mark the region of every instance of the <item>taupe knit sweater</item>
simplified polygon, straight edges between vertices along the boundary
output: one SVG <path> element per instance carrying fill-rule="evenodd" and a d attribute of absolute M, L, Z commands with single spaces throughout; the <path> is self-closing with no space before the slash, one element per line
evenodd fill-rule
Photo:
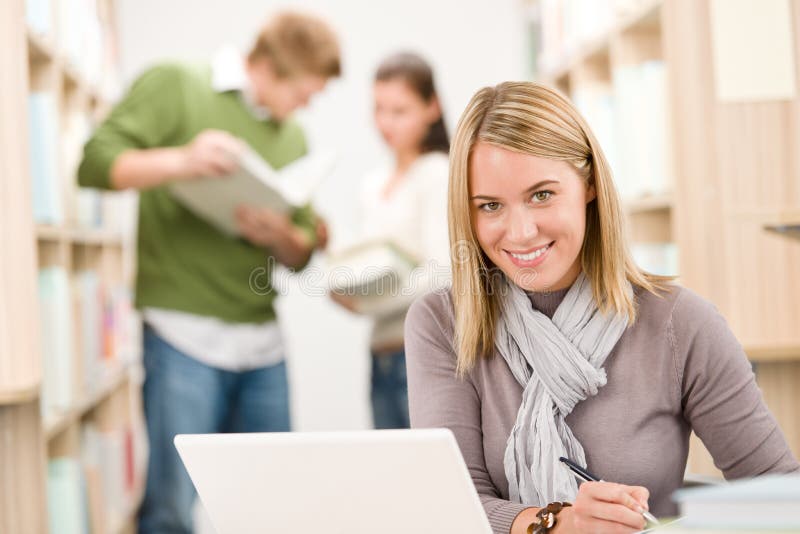
<path fill-rule="evenodd" d="M 743 349 L 713 305 L 687 289 L 675 286 L 660 298 L 638 290 L 639 318 L 622 336 L 604 365 L 609 380 L 596 396 L 579 403 L 566 421 L 585 449 L 589 470 L 608 481 L 648 487 L 651 512 L 661 516 L 677 513 L 669 495 L 681 485 L 685 470 L 690 430 L 694 430 L 712 454 L 716 464 L 729 479 L 768 473 L 800 471 L 779 427 L 765 405 Z M 516 515 L 527 506 L 508 502 L 508 485 L 503 466 L 503 453 L 521 401 L 522 389 L 499 354 L 480 361 L 464 381 L 455 377 L 455 354 L 453 348 L 453 310 L 450 294 L 430 294 L 414 303 L 407 316 L 405 330 L 411 424 L 413 428 L 446 427 L 453 430 L 495 533 L 507 534 Z M 530 295 L 532 305 L 552 318 L 566 291 Z M 527 503 L 538 507 L 548 503 Z"/>

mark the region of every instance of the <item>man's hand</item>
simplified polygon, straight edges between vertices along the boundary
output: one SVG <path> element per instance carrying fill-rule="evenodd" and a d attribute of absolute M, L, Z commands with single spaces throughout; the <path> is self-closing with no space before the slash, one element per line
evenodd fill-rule
<path fill-rule="evenodd" d="M 236 170 L 238 158 L 246 146 L 243 141 L 226 132 L 217 130 L 205 130 L 199 134 L 187 145 L 180 147 L 154 148 L 137 150 L 127 150 L 117 157 L 110 170 L 112 186 L 116 189 L 131 189 L 143 190 L 159 186 L 172 181 L 192 179 L 203 176 L 224 176 Z"/>
<path fill-rule="evenodd" d="M 256 246 L 267 247 L 278 262 L 290 268 L 300 268 L 308 262 L 314 247 L 312 240 L 304 231 L 294 225 L 288 215 L 278 213 L 268 209 L 249 206 L 241 206 L 237 209 L 236 216 L 239 229 L 242 236 Z"/>
<path fill-rule="evenodd" d="M 227 132 L 219 130 L 208 129 L 201 132 L 188 144 L 182 148 L 183 162 L 183 167 L 177 178 L 191 179 L 197 177 L 221 177 L 232 173 L 238 169 L 238 160 L 246 146 L 244 142 Z"/>
<path fill-rule="evenodd" d="M 278 213 L 268 209 L 257 208 L 243 205 L 236 210 L 236 217 L 239 229 L 243 237 L 255 245 L 266 247 L 271 247 L 287 239 L 294 228 L 288 215 Z"/>

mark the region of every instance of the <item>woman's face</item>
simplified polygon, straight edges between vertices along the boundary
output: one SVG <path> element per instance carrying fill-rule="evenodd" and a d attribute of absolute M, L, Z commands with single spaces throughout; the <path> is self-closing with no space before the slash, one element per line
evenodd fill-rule
<path fill-rule="evenodd" d="M 374 88 L 374 98 L 375 102 L 374 115 L 377 127 L 384 140 L 394 152 L 418 151 L 429 129 L 430 125 L 439 118 L 439 109 L 437 99 L 427 102 L 409 86 L 407 82 L 399 78 L 394 78 L 388 80 L 376 82 Z"/>
<path fill-rule="evenodd" d="M 580 273 L 580 254 L 585 232 L 586 204 L 595 198 L 594 187 L 588 187 L 575 168 L 568 163 L 518 153 L 487 143 L 479 142 L 474 146 L 470 159 L 469 189 L 471 208 L 471 219 L 479 244 L 486 255 L 506 276 L 523 289 L 529 291 L 559 290 L 569 287 Z"/>

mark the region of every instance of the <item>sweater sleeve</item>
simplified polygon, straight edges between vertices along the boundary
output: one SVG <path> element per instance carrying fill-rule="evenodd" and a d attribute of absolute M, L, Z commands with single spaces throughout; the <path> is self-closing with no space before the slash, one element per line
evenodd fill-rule
<path fill-rule="evenodd" d="M 110 171 L 115 160 L 125 150 L 160 147 L 179 124 L 182 104 L 182 71 L 178 65 L 164 64 L 152 68 L 143 73 L 133 84 L 127 94 L 112 110 L 108 117 L 97 129 L 84 147 L 83 158 L 78 171 L 78 181 L 80 186 L 106 189 L 112 189 Z"/>
<path fill-rule="evenodd" d="M 712 455 L 715 464 L 723 473 L 726 479 L 750 477 L 768 473 L 800 472 L 800 466 L 793 456 L 775 419 L 766 406 L 746 354 L 722 316 L 713 305 L 684 288 L 675 303 L 669 327 L 680 381 L 684 416 Z"/>
<path fill-rule="evenodd" d="M 515 517 L 528 506 L 503 500 L 490 478 L 483 455 L 483 434 L 481 414 L 481 399 L 470 378 L 459 379 L 456 375 L 455 366 L 456 358 L 452 343 L 452 322 L 446 319 L 450 301 L 446 295 L 431 294 L 415 302 L 410 308 L 405 325 L 405 341 L 410 419 L 412 428 L 448 428 L 453 432 L 494 533 L 499 534 L 508 534 Z"/>

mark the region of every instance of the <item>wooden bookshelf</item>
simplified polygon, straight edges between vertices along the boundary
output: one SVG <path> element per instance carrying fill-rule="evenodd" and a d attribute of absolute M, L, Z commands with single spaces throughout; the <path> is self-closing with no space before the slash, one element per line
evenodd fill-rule
<path fill-rule="evenodd" d="M 540 52 L 549 62 L 541 79 L 573 97 L 577 103 L 586 90 L 609 90 L 615 99 L 621 98 L 613 78 L 617 68 L 662 60 L 666 71 L 667 151 L 666 166 L 672 181 L 667 190 L 649 195 L 636 195 L 623 199 L 633 243 L 673 243 L 678 252 L 679 282 L 711 300 L 725 316 L 754 365 L 756 377 L 795 454 L 800 455 L 800 249 L 800 137 L 800 100 L 723 102 L 717 97 L 713 75 L 710 0 L 643 0 L 626 13 L 618 15 L 603 33 L 569 42 L 561 35 L 543 46 L 551 48 Z M 703 445 L 693 436 L 688 470 L 697 474 L 719 475 Z M 795 38 L 793 42 L 796 66 L 800 57 L 800 0 L 790 0 Z M 546 24 L 544 13 L 537 18 Z M 568 52 L 560 55 L 559 46 Z"/>
<path fill-rule="evenodd" d="M 131 226 L 107 217 L 118 211 L 114 194 L 79 193 L 75 175 L 83 138 L 108 108 L 113 62 L 110 53 L 95 54 L 94 66 L 75 50 L 75 37 L 57 17 L 68 10 L 73 17 L 76 9 L 68 0 L 51 0 L 52 13 L 48 31 L 43 32 L 21 23 L 27 20 L 26 0 L 0 1 L 0 65 L 5 75 L 0 88 L 0 226 L 0 476 L 0 532 L 50 533 L 47 497 L 48 461 L 62 458 L 75 463 L 86 477 L 85 432 L 92 430 L 103 447 L 122 442 L 118 462 L 140 460 L 123 451 L 140 449 L 143 424 L 139 408 L 141 379 L 136 354 L 139 343 L 126 296 L 132 283 L 133 242 L 125 230 Z M 52 101 L 55 113 L 48 117 L 57 135 L 52 151 L 55 181 L 50 186 L 59 209 L 44 223 L 33 199 L 42 186 L 35 179 L 32 138 L 30 94 L 42 94 Z M 41 269 L 57 268 L 66 282 L 63 306 L 68 343 L 65 375 L 59 378 L 70 393 L 57 409 L 48 385 L 58 373 L 49 367 L 54 354 L 48 340 L 59 333 L 44 324 L 46 308 L 39 285 Z M 104 523 L 91 523 L 92 531 L 113 534 L 133 532 L 143 485 L 142 463 L 135 465 L 135 480 L 125 480 L 125 488 L 116 490 L 124 499 Z M 101 46 L 107 46 L 116 34 L 112 0 L 97 0 L 97 12 L 81 20 L 100 20 Z M 95 481 L 93 494 L 103 508 L 104 482 Z M 96 282 L 98 291 L 88 290 L 80 285 L 84 277 Z M 87 302 L 95 307 L 88 316 Z M 102 466 L 94 470 L 107 476 Z M 122 327 L 130 322 L 131 332 Z"/>
<path fill-rule="evenodd" d="M 44 442 L 39 421 L 38 393 L 41 381 L 36 304 L 36 254 L 34 244 L 30 238 L 33 233 L 30 184 L 24 177 L 28 175 L 27 143 L 19 131 L 20 125 L 27 124 L 25 100 L 27 89 L 22 83 L 4 83 L 0 84 L 0 157 L 0 333 L 0 467 L 0 532 L 23 532 L 42 533 L 46 531 L 45 500 Z M 25 29 L 19 22 L 24 19 L 24 6 L 22 2 L 13 1 L 0 3 L 0 64 L 5 80 L 26 80 L 27 62 Z"/>
<path fill-rule="evenodd" d="M 778 343 L 754 345 L 745 345 L 744 349 L 750 360 L 755 363 L 773 363 L 800 362 L 800 345 L 793 345 L 788 340 L 785 344 Z"/>
<path fill-rule="evenodd" d="M 122 247 L 126 245 L 126 237 L 117 231 L 100 229 L 76 228 L 67 228 L 60 226 L 41 224 L 36 226 L 36 236 L 39 243 L 70 243 L 74 245 L 102 245 Z"/>
<path fill-rule="evenodd" d="M 793 212 L 781 212 L 770 221 L 764 225 L 764 229 L 775 234 L 800 241 L 800 210 Z"/>
<path fill-rule="evenodd" d="M 56 62 L 56 56 L 52 40 L 40 35 L 28 28 L 26 28 L 26 34 L 29 58 L 30 62 Z"/>
<path fill-rule="evenodd" d="M 599 57 L 608 56 L 611 44 L 615 37 L 642 27 L 656 28 L 660 20 L 659 12 L 663 0 L 643 0 L 634 12 L 626 14 L 618 19 L 608 30 L 601 35 L 592 38 L 588 41 L 579 44 L 576 52 L 563 58 L 562 64 L 552 69 L 542 72 L 541 78 L 556 86 L 563 86 L 569 83 L 573 71 L 593 62 Z"/>
<path fill-rule="evenodd" d="M 657 195 L 653 195 L 630 201 L 624 206 L 628 214 L 632 214 L 647 213 L 663 211 L 668 211 L 672 209 L 673 201 L 672 195 L 668 193 Z"/>
<path fill-rule="evenodd" d="M 129 368 L 122 364 L 119 368 L 110 370 L 97 389 L 78 401 L 66 411 L 55 414 L 43 421 L 44 432 L 47 440 L 52 440 L 66 429 L 77 423 L 93 409 L 107 399 L 111 394 L 127 384 L 130 377 Z"/>

